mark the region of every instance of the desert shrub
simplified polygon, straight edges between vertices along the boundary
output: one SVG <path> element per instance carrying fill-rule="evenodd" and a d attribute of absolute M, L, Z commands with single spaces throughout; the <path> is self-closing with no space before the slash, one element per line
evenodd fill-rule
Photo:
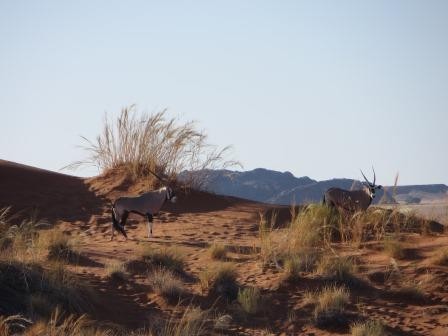
<path fill-rule="evenodd" d="M 241 307 L 244 312 L 251 315 L 258 313 L 261 309 L 262 303 L 262 297 L 259 289 L 255 287 L 247 287 L 238 291 L 237 300 Z"/>
<path fill-rule="evenodd" d="M 151 247 L 145 247 L 142 251 L 142 257 L 145 262 L 149 264 L 149 266 L 158 268 L 163 267 L 179 273 L 183 273 L 184 263 L 184 258 L 182 254 L 178 249 L 174 248 L 167 248 L 155 249 Z"/>
<path fill-rule="evenodd" d="M 159 294 L 165 298 L 169 300 L 178 300 L 185 292 L 183 284 L 175 275 L 171 270 L 162 268 L 154 269 L 148 276 L 150 282 L 155 292 Z"/>
<path fill-rule="evenodd" d="M 379 321 L 373 320 L 368 320 L 370 321 L 363 322 L 359 322 L 352 325 L 350 329 L 351 331 L 351 336 L 381 336 L 385 335 L 385 329 L 383 323 Z"/>
<path fill-rule="evenodd" d="M 348 290 L 344 287 L 331 286 L 329 287 L 325 287 L 320 291 L 316 293 L 310 295 L 311 299 L 315 306 L 314 313 L 314 318 L 316 325 L 321 326 L 325 326 L 331 324 L 340 323 L 344 319 L 344 315 L 345 307 L 349 301 L 349 294 Z"/>
<path fill-rule="evenodd" d="M 83 138 L 86 143 L 85 149 L 89 154 L 86 160 L 73 163 L 67 168 L 75 168 L 81 165 L 92 164 L 97 166 L 103 171 L 119 168 L 125 168 L 134 179 L 141 177 L 152 177 L 151 172 L 174 179 L 182 171 L 192 171 L 210 168 L 225 167 L 236 163 L 232 161 L 222 159 L 228 151 L 229 147 L 219 150 L 207 143 L 207 135 L 203 132 L 197 130 L 194 122 L 181 123 L 175 119 L 166 118 L 166 110 L 151 115 L 146 113 L 138 114 L 134 105 L 123 109 L 116 120 L 105 117 L 102 133 L 93 142 Z"/>
<path fill-rule="evenodd" d="M 212 259 L 225 260 L 227 257 L 227 250 L 225 246 L 216 242 L 214 242 L 209 248 L 209 253 Z"/>
<path fill-rule="evenodd" d="M 106 272 L 108 278 L 113 281 L 122 282 L 126 280 L 127 279 L 125 263 L 115 261 L 113 262 L 107 263 L 105 268 Z"/>
<path fill-rule="evenodd" d="M 239 287 L 236 279 L 237 277 L 237 273 L 234 264 L 230 263 L 220 263 L 209 270 L 202 271 L 199 276 L 203 290 L 208 290 L 210 295 L 221 297 L 229 301 L 231 301 L 237 298 L 238 290 Z"/>
<path fill-rule="evenodd" d="M 447 266 L 448 264 L 448 248 L 443 248 L 436 252 L 436 253 L 431 259 L 431 263 L 437 265 L 443 266 Z"/>

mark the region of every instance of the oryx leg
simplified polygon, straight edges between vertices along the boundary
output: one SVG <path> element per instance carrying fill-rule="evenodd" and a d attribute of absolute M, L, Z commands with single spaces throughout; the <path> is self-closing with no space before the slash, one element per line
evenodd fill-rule
<path fill-rule="evenodd" d="M 148 233 L 148 237 L 149 239 L 152 235 L 153 222 L 153 218 L 152 214 L 148 213 L 146 215 L 148 223 L 147 224 Z"/>
<path fill-rule="evenodd" d="M 112 221 L 111 228 L 112 234 L 110 240 L 111 242 L 113 240 L 114 236 L 114 224 Z M 114 216 L 113 218 L 113 222 L 115 220 Z"/>
<path fill-rule="evenodd" d="M 129 212 L 128 211 L 124 211 L 123 215 L 121 216 L 120 225 L 124 228 L 125 225 L 128 217 L 129 216 Z"/>

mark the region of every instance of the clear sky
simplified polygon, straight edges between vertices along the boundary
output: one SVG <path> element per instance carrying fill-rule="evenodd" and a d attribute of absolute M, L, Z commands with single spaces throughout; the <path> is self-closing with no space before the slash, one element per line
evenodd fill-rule
<path fill-rule="evenodd" d="M 0 158 L 55 170 L 82 158 L 85 154 L 77 147 L 81 142 L 80 135 L 93 139 L 99 133 L 105 111 L 114 115 L 123 107 L 135 103 L 141 111 L 157 111 L 166 107 L 170 115 L 185 120 L 197 120 L 199 127 L 207 132 L 212 143 L 222 146 L 234 145 L 234 158 L 240 160 L 246 169 L 261 167 L 291 172 L 297 176 L 307 175 L 318 180 L 336 177 L 360 178 L 359 167 L 369 174 L 371 165 L 376 167 L 378 183 L 392 184 L 397 170 L 400 174 L 400 184 L 448 183 L 448 0 L 297 1 L 38 1 L 0 0 Z M 74 173 L 80 175 L 92 175 L 95 171 L 85 169 Z"/>

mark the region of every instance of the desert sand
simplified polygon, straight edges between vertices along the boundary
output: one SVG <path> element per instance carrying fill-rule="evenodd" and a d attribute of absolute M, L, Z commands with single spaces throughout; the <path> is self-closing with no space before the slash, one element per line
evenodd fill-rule
<path fill-rule="evenodd" d="M 110 242 L 111 216 L 110 203 L 120 195 L 136 195 L 146 190 L 144 185 L 134 185 L 114 174 L 86 179 L 48 171 L 7 161 L 0 161 L 0 207 L 12 206 L 13 211 L 36 212 L 40 218 L 44 218 L 78 241 L 83 258 L 78 265 L 69 265 L 70 270 L 91 287 L 98 297 L 98 303 L 91 317 L 100 322 L 111 322 L 130 329 L 137 329 L 149 325 L 156 318 L 169 316 L 179 306 L 167 302 L 152 290 L 145 273 L 134 269 L 125 283 L 116 284 L 107 279 L 104 265 L 117 261 L 129 263 L 139 258 L 141 246 L 176 247 L 186 258 L 184 284 L 190 296 L 184 306 L 192 303 L 206 310 L 214 305 L 214 301 L 203 293 L 198 281 L 199 273 L 215 264 L 208 252 L 209 245 L 215 241 L 227 246 L 229 260 L 236 265 L 239 285 L 259 287 L 268 303 L 262 312 L 245 319 L 234 317 L 225 330 L 215 330 L 216 334 L 253 335 L 350 335 L 350 330 L 347 324 L 319 328 L 312 323 L 312 308 L 305 300 L 305 291 L 315 291 L 323 285 L 323 280 L 315 275 L 309 274 L 294 282 L 285 281 L 281 270 L 274 267 L 262 267 L 258 257 L 259 245 L 259 214 L 274 211 L 278 212 L 276 227 L 282 227 L 288 221 L 290 209 L 286 207 L 274 207 L 245 200 L 196 191 L 180 192 L 178 203 L 165 206 L 155 220 L 153 237 L 146 238 L 146 222 L 142 217 L 131 216 L 127 224 L 128 241 L 120 235 Z M 397 261 L 386 255 L 375 241 L 360 247 L 355 247 L 335 244 L 334 249 L 344 254 L 355 256 L 359 267 L 357 275 L 364 284 L 351 288 L 349 304 L 347 310 L 352 321 L 367 319 L 381 320 L 389 333 L 396 335 L 448 335 L 448 267 L 431 265 L 430 259 L 439 249 L 448 246 L 448 234 L 437 233 L 430 235 L 413 234 L 408 237 L 409 250 L 405 258 Z M 418 300 L 393 293 L 406 282 L 418 284 L 425 293 L 425 300 Z M 216 304 L 215 308 L 225 314 L 233 311 L 224 305 Z M 390 276 L 394 267 L 398 269 L 400 280 Z"/>

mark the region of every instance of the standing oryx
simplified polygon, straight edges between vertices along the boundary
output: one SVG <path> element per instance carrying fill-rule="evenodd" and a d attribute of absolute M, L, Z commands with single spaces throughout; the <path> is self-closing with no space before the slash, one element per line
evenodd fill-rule
<path fill-rule="evenodd" d="M 172 188 L 168 186 L 166 186 L 157 190 L 148 192 L 136 197 L 121 197 L 115 200 L 112 206 L 112 233 L 111 240 L 113 240 L 114 234 L 114 229 L 122 233 L 127 238 L 124 228 L 127 219 L 130 213 L 135 213 L 147 218 L 148 238 L 152 235 L 153 221 L 153 216 L 157 214 L 165 202 L 168 201 L 175 203 L 177 198 Z M 160 180 L 164 182 L 159 176 L 152 172 L 150 172 Z"/>
<path fill-rule="evenodd" d="M 323 198 L 323 203 L 327 205 L 327 206 L 339 208 L 350 212 L 357 211 L 364 211 L 368 208 L 372 201 L 375 196 L 376 189 L 380 189 L 383 187 L 380 185 L 375 185 L 376 179 L 376 175 L 374 170 L 372 166 L 374 176 L 373 183 L 370 183 L 361 170 L 361 173 L 365 180 L 363 189 L 359 190 L 355 190 L 351 191 L 338 188 L 331 188 L 326 191 Z"/>

